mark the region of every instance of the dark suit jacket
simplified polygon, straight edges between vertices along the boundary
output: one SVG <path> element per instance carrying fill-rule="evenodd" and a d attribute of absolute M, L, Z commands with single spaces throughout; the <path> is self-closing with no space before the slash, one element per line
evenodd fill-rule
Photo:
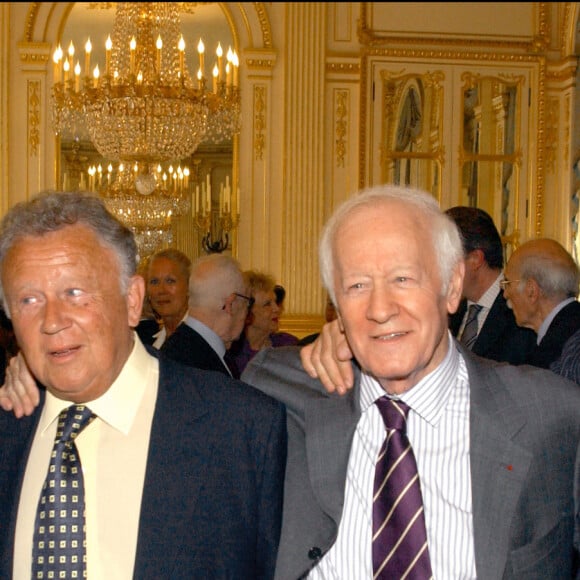
<path fill-rule="evenodd" d="M 554 362 L 560 357 L 565 343 L 576 331 L 580 329 L 580 302 L 574 301 L 566 306 L 557 314 L 540 343 L 531 354 L 530 364 L 544 368 L 549 368 L 550 364 Z"/>
<path fill-rule="evenodd" d="M 525 365 L 514 367 L 478 357 L 458 346 L 466 360 L 470 383 L 470 456 L 472 488 L 475 561 L 478 580 L 538 580 L 571 578 L 575 550 L 579 547 L 575 529 L 578 520 L 580 468 L 580 391 L 576 385 L 546 370 Z M 288 416 L 288 458 L 286 474 L 284 519 L 276 575 L 279 580 L 295 580 L 310 570 L 335 542 L 342 513 L 348 461 L 353 437 L 361 412 L 359 401 L 360 371 L 355 367 L 355 388 L 344 396 L 326 393 L 319 381 L 310 378 L 302 368 L 298 348 L 287 347 L 260 351 L 247 367 L 243 379 L 285 403 Z"/>
<path fill-rule="evenodd" d="M 530 363 L 532 354 L 536 345 L 536 334 L 533 330 L 521 327 L 516 324 L 513 312 L 508 306 L 502 292 L 500 292 L 495 300 L 472 348 L 472 352 L 480 356 L 501 362 L 508 362 L 515 365 Z M 453 336 L 457 336 L 465 313 L 467 309 L 467 300 L 463 299 L 456 313 L 449 317 L 449 327 Z"/>
<path fill-rule="evenodd" d="M 201 369 L 218 371 L 229 376 L 231 375 L 222 360 L 215 351 L 209 344 L 200 334 L 185 323 L 181 323 L 163 344 L 160 350 L 168 357 L 189 366 Z"/>
<path fill-rule="evenodd" d="M 236 382 L 217 373 L 188 368 L 160 356 L 159 392 L 152 424 L 142 501 L 134 573 L 135 580 L 184 579 L 244 579 L 269 578 L 273 576 L 280 528 L 286 449 L 286 426 L 283 406 L 249 386 L 240 389 Z M 44 400 L 43 390 L 42 402 L 33 415 L 19 420 L 10 413 L 0 412 L 0 578 L 8 579 L 12 576 L 14 536 L 19 495 L 29 452 Z"/>

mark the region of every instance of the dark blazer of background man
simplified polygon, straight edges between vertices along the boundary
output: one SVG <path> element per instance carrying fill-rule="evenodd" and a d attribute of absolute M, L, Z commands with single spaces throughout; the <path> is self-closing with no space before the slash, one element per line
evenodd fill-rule
<path fill-rule="evenodd" d="M 526 242 L 518 247 L 511 255 L 505 269 L 507 283 L 504 294 L 519 326 L 533 329 L 537 342 L 528 361 L 532 365 L 547 368 L 559 358 L 566 342 L 580 327 L 580 304 L 577 300 L 580 282 L 580 271 L 572 255 L 558 241 L 548 238 L 537 238 Z"/>
<path fill-rule="evenodd" d="M 484 211 L 478 208 L 462 206 L 456 206 L 445 211 L 459 227 L 463 240 L 466 267 L 462 300 L 457 311 L 449 317 L 449 324 L 452 334 L 458 338 L 468 309 L 468 303 L 476 303 L 496 284 L 496 296 L 471 350 L 480 356 L 517 365 L 530 362 L 530 357 L 535 348 L 536 334 L 529 329 L 517 326 L 513 311 L 508 307 L 498 281 L 504 265 L 503 250 L 500 235 L 491 217 Z"/>

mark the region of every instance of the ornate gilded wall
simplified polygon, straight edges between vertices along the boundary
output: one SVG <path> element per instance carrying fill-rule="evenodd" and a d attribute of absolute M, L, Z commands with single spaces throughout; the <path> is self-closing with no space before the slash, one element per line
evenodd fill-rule
<path fill-rule="evenodd" d="M 223 3 L 241 59 L 243 125 L 234 159 L 241 191 L 242 215 L 232 248 L 244 267 L 270 271 L 288 289 L 284 327 L 302 335 L 320 325 L 325 296 L 320 284 L 316 251 L 320 228 L 335 206 L 359 188 L 380 181 L 380 156 L 375 148 L 385 122 L 384 111 L 374 98 L 377 79 L 414 73 L 423 80 L 435 70 L 442 71 L 441 133 L 430 139 L 437 142 L 438 191 L 443 205 L 460 203 L 461 121 L 462 74 L 466 71 L 496 78 L 521 77 L 518 133 L 522 140 L 513 163 L 517 166 L 519 195 L 515 204 L 519 242 L 536 235 L 554 236 L 572 250 L 576 245 L 576 220 L 580 182 L 579 104 L 577 96 L 579 3 L 436 3 L 425 3 L 419 11 L 416 3 L 291 2 L 257 3 Z M 0 212 L 41 190 L 56 187 L 57 143 L 51 130 L 48 112 L 51 79 L 50 54 L 60 36 L 71 3 L 1 3 L 0 148 Z"/>

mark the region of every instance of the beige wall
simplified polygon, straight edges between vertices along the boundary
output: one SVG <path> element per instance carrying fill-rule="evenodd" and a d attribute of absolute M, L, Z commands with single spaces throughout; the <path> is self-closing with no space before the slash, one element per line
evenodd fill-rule
<path fill-rule="evenodd" d="M 443 141 L 440 200 L 444 206 L 460 202 L 457 191 L 461 73 L 479 70 L 492 75 L 521 75 L 526 93 L 522 111 L 521 195 L 519 199 L 520 241 L 539 234 L 557 238 L 569 248 L 575 247 L 573 219 L 577 211 L 573 196 L 580 187 L 580 170 L 572 168 L 580 156 L 579 108 L 576 95 L 579 3 L 346 3 L 250 3 L 223 3 L 230 17 L 240 57 L 243 121 L 237 156 L 242 207 L 241 222 L 234 241 L 234 251 L 244 267 L 270 271 L 288 289 L 284 326 L 302 335 L 319 325 L 326 298 L 319 282 L 316 248 L 321 226 L 336 205 L 361 187 L 377 181 L 369 160 L 374 158 L 373 138 L 381 129 L 381 110 L 373 100 L 373 71 L 379 65 L 390 73 L 413 70 L 423 73 L 435 69 L 443 70 Z M 48 110 L 51 75 L 50 56 L 72 3 L 1 3 L 0 148 L 0 212 L 45 188 L 56 187 L 56 141 L 51 131 Z"/>

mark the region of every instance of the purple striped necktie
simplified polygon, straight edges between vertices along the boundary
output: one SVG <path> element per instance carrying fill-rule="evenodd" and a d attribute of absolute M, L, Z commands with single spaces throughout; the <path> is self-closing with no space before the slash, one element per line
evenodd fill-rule
<path fill-rule="evenodd" d="M 376 401 L 386 426 L 387 436 L 379 454 L 375 474 L 373 505 L 373 562 L 374 578 L 382 580 L 392 579 L 425 580 L 433 577 L 428 549 L 424 512 L 419 478 L 415 458 L 406 433 L 406 420 L 409 408 L 404 402 L 382 397 Z"/>

